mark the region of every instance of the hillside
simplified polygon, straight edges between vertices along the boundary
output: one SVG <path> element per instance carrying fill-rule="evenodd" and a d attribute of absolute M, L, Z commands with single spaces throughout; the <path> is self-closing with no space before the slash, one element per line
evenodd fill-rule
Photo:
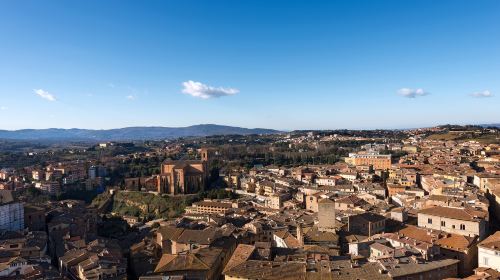
<path fill-rule="evenodd" d="M 442 132 L 431 134 L 427 136 L 427 140 L 461 141 L 477 141 L 483 144 L 487 144 L 500 143 L 500 135 L 498 130 L 495 132 L 491 131 L 481 130 L 464 129 L 462 130 L 446 130 Z"/>
<path fill-rule="evenodd" d="M 225 135 L 273 134 L 280 132 L 276 130 L 257 128 L 252 129 L 211 124 L 203 124 L 185 127 L 132 127 L 104 130 L 78 129 L 58 129 L 54 128 L 46 129 L 27 129 L 10 131 L 6 130 L 0 130 L 0 139 L 23 140 L 69 140 L 73 141 L 82 140 L 109 141 L 144 140 L 152 140 L 169 139 L 193 136 L 198 137 L 202 136 Z"/>

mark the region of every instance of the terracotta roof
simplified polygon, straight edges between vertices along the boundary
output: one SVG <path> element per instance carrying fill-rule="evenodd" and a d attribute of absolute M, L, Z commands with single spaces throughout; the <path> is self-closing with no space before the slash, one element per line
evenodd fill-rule
<path fill-rule="evenodd" d="M 177 238 L 181 235 L 184 230 L 183 228 L 179 228 L 171 226 L 161 226 L 158 231 L 158 233 L 162 235 L 163 240 L 177 240 Z"/>
<path fill-rule="evenodd" d="M 301 246 L 299 242 L 295 237 L 285 230 L 281 230 L 274 233 L 276 236 L 284 240 L 284 241 L 288 248 L 298 248 Z"/>
<path fill-rule="evenodd" d="M 475 239 L 475 238 L 468 237 L 456 234 L 451 234 L 448 236 L 437 240 L 435 244 L 436 244 L 446 249 L 449 249 L 457 251 L 464 251 L 470 248 L 473 243 L 474 243 Z"/>
<path fill-rule="evenodd" d="M 477 245 L 480 247 L 500 251 L 500 231 L 498 231 L 491 235 L 482 241 Z"/>
<path fill-rule="evenodd" d="M 408 226 L 400 230 L 398 233 L 404 236 L 410 237 L 411 238 L 429 243 L 434 243 L 432 242 L 436 241 L 437 237 L 436 235 L 431 235 L 427 230 L 410 225 L 408 225 Z"/>
<path fill-rule="evenodd" d="M 240 244 L 238 246 L 233 253 L 225 268 L 224 267 L 224 271 L 227 271 L 238 265 L 239 265 L 245 262 L 250 258 L 254 251 L 256 247 L 252 245 Z"/>
<path fill-rule="evenodd" d="M 470 221 L 474 221 L 480 218 L 485 218 L 488 214 L 483 211 L 477 210 L 470 208 L 457 208 L 449 207 L 437 206 L 421 210 L 418 212 L 423 214 L 442 217 L 454 219 L 459 220 Z"/>
<path fill-rule="evenodd" d="M 430 244 L 435 244 L 445 249 L 457 251 L 463 251 L 468 249 L 475 244 L 477 238 L 473 237 L 469 237 L 456 234 L 452 234 L 440 231 L 429 231 L 429 230 L 410 225 L 409 225 L 399 231 L 398 234 L 407 237 Z"/>
<path fill-rule="evenodd" d="M 317 227 L 315 226 L 311 228 L 305 228 L 304 231 L 304 236 L 306 241 L 309 242 L 328 242 L 333 244 L 337 244 L 339 240 L 339 238 L 337 234 L 332 232 L 327 232 L 319 231 Z"/>
<path fill-rule="evenodd" d="M 209 270 L 216 265 L 222 253 L 222 249 L 216 248 L 203 248 L 198 250 L 184 254 L 176 255 L 164 254 L 155 269 L 155 273 L 164 272 L 182 271 L 189 270 Z"/>
<path fill-rule="evenodd" d="M 375 222 L 384 221 L 385 219 L 385 217 L 381 216 L 381 215 L 369 212 L 365 212 L 357 215 L 349 216 L 349 220 L 355 221 L 360 219 L 365 221 L 368 222 Z"/>
<path fill-rule="evenodd" d="M 351 195 L 337 200 L 334 202 L 338 203 L 349 204 L 358 205 L 362 205 L 367 203 L 362 199 L 355 195 Z"/>
<path fill-rule="evenodd" d="M 236 266 L 225 272 L 226 276 L 248 279 L 265 279 L 269 280 L 288 279 L 305 279 L 306 271 L 306 267 L 305 263 L 287 262 L 257 261 L 259 260 L 250 260 L 248 261 Z"/>

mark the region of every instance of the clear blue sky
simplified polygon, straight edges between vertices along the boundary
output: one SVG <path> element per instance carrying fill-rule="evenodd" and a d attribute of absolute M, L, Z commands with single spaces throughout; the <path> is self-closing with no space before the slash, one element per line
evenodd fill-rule
<path fill-rule="evenodd" d="M 500 1 L 422 1 L 347 1 L 242 1 L 193 1 L 189 0 L 169 1 L 38 1 L 4 0 L 0 2 L 0 129 L 39 128 L 112 128 L 132 126 L 182 126 L 204 123 L 283 129 L 402 128 L 451 123 L 500 123 Z"/>

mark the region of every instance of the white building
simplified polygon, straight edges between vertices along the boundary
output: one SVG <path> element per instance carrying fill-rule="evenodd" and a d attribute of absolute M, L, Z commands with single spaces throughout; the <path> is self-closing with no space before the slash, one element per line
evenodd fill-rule
<path fill-rule="evenodd" d="M 7 277 L 12 277 L 16 279 L 20 275 L 24 275 L 29 267 L 31 267 L 24 258 L 23 258 L 19 256 L 11 258 L 8 261 L 1 263 L 0 270 L 0 278 Z"/>
<path fill-rule="evenodd" d="M 500 272 L 500 231 L 497 231 L 496 233 L 490 236 L 478 244 L 478 267 L 486 267 L 494 269 Z"/>
<path fill-rule="evenodd" d="M 337 177 L 332 176 L 330 177 L 320 177 L 315 180 L 315 183 L 320 186 L 335 186 L 339 180 L 339 178 Z"/>
<path fill-rule="evenodd" d="M 22 203 L 15 201 L 12 195 L 12 192 L 8 190 L 0 190 L 0 230 L 8 230 L 13 231 L 22 230 L 24 227 L 24 208 Z"/>

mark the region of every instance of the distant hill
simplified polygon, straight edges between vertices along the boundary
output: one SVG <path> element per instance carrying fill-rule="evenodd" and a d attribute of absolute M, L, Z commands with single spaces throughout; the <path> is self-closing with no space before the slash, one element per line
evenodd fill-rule
<path fill-rule="evenodd" d="M 269 129 L 256 128 L 252 129 L 211 124 L 202 124 L 185 127 L 131 127 L 115 129 L 102 130 L 80 129 L 59 129 L 55 128 L 43 129 L 26 129 L 10 131 L 8 130 L 0 130 L 0 139 L 23 140 L 79 140 L 112 141 L 145 140 L 172 139 L 181 137 L 198 136 L 229 135 L 271 134 L 279 133 L 280 131 Z"/>
<path fill-rule="evenodd" d="M 486 127 L 493 127 L 500 128 L 500 123 L 495 123 L 493 124 L 482 124 L 479 126 Z"/>

